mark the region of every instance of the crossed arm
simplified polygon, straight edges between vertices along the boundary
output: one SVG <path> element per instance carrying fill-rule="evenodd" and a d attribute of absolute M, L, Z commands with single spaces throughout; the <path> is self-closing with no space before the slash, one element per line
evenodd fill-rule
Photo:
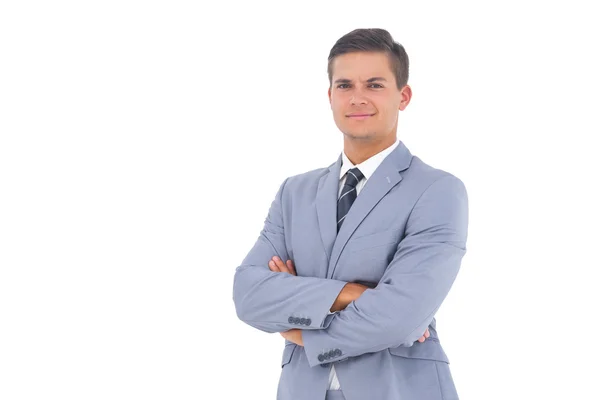
<path fill-rule="evenodd" d="M 330 312 L 342 311 L 349 304 L 353 301 L 357 300 L 363 292 L 369 288 L 368 286 L 357 283 L 347 283 L 339 294 L 331 307 Z M 269 267 L 271 271 L 276 272 L 288 273 L 292 275 L 296 276 L 296 272 L 292 260 L 288 260 L 285 264 L 279 257 L 275 256 L 269 262 Z M 298 345 L 303 346 L 302 335 L 302 330 L 294 328 L 280 333 L 285 339 Z M 422 343 L 430 336 L 428 328 L 427 328 L 424 334 L 417 340 Z"/>
<path fill-rule="evenodd" d="M 271 205 L 262 231 L 256 243 L 235 273 L 233 296 L 238 317 L 249 325 L 266 332 L 282 332 L 303 345 L 311 367 L 323 363 L 318 357 L 325 349 L 340 349 L 342 354 L 326 361 L 333 362 L 347 358 L 398 346 L 412 346 L 426 330 L 453 283 L 466 250 L 468 215 L 467 193 L 462 181 L 451 175 L 445 175 L 434 182 L 422 193 L 413 208 L 406 224 L 405 235 L 398 245 L 396 252 L 376 288 L 368 289 L 339 280 L 297 276 L 290 273 L 276 272 L 267 266 L 274 254 L 281 260 L 289 260 L 284 239 L 282 208 L 286 178 Z"/>

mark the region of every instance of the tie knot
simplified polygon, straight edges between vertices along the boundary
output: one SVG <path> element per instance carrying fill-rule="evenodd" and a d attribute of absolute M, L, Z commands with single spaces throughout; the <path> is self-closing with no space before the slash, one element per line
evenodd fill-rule
<path fill-rule="evenodd" d="M 345 185 L 347 185 L 351 187 L 355 187 L 358 183 L 364 176 L 358 168 L 353 168 L 349 170 L 348 170 L 346 178 Z"/>

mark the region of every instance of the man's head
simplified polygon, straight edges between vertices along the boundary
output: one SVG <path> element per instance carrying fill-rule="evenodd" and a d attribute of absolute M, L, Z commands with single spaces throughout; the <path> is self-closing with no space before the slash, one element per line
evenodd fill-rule
<path fill-rule="evenodd" d="M 409 61 L 403 46 L 395 42 L 387 31 L 382 29 L 357 29 L 340 38 L 331 49 L 328 59 L 328 74 L 330 85 L 328 94 L 335 122 L 338 127 L 350 141 L 383 143 L 388 145 L 395 142 L 398 119 L 398 110 L 404 110 L 409 103 L 412 95 L 411 88 L 407 84 L 408 79 Z M 363 117 L 357 115 L 368 115 Z"/>

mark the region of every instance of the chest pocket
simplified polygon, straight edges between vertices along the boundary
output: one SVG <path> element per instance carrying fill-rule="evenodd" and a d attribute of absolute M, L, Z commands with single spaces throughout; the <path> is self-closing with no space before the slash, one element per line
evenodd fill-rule
<path fill-rule="evenodd" d="M 345 266 L 344 271 L 348 273 L 348 277 L 370 281 L 378 282 L 392 259 L 395 253 L 403 231 L 401 228 L 396 228 L 351 238 L 347 243 L 343 251 L 343 258 L 339 261 Z"/>
<path fill-rule="evenodd" d="M 347 243 L 344 251 L 350 253 L 354 253 L 368 249 L 375 248 L 392 244 L 398 244 L 402 230 L 400 227 L 364 235 L 354 236 Z"/>

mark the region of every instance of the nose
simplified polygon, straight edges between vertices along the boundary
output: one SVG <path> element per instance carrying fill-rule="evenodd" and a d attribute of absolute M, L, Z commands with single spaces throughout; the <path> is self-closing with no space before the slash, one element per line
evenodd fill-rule
<path fill-rule="evenodd" d="M 361 104 L 367 104 L 368 102 L 365 97 L 364 97 L 360 91 L 355 91 L 351 96 L 350 101 L 352 105 Z"/>

